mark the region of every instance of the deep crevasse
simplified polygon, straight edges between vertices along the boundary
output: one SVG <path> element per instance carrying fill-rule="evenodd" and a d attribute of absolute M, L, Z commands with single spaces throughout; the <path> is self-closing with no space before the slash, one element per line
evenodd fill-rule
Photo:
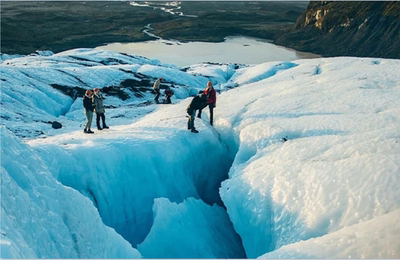
<path fill-rule="evenodd" d="M 153 207 L 154 217 L 154 223 L 150 232 L 143 243 L 138 245 L 138 249 L 145 258 L 221 258 L 225 257 L 234 258 L 247 258 L 241 243 L 240 237 L 234 232 L 233 227 L 225 210 L 217 205 L 210 206 L 199 200 L 192 198 L 188 198 L 184 202 L 179 204 L 171 202 L 165 198 L 160 198 L 155 200 Z"/>
<path fill-rule="evenodd" d="M 177 108 L 185 112 L 188 100 L 176 106 L 167 107 L 145 117 L 140 121 L 128 126 L 115 126 L 90 136 L 80 133 L 75 133 L 29 142 L 41 156 L 57 179 L 67 186 L 72 187 L 91 199 L 98 209 L 105 224 L 111 226 L 134 246 L 146 240 L 139 248 L 154 248 L 147 250 L 147 257 L 158 257 L 162 250 L 154 251 L 155 246 L 166 242 L 185 243 L 179 240 L 179 235 L 184 230 L 174 230 L 178 236 L 162 241 L 158 235 L 153 240 L 146 238 L 153 226 L 153 213 L 156 221 L 161 218 L 159 209 L 163 206 L 173 210 L 173 203 L 180 203 L 178 207 L 188 207 L 188 216 L 194 216 L 198 207 L 199 225 L 192 225 L 189 229 L 193 230 L 193 239 L 208 245 L 209 249 L 196 253 L 190 249 L 191 242 L 185 241 L 187 248 L 183 244 L 177 255 L 184 257 L 245 257 L 240 239 L 234 231 L 228 217 L 224 216 L 214 219 L 206 219 L 214 214 L 221 215 L 224 210 L 215 204 L 212 208 L 202 202 L 184 201 L 189 198 L 200 199 L 210 205 L 215 203 L 222 206 L 219 194 L 219 185 L 227 176 L 232 160 L 225 145 L 221 143 L 216 132 L 209 126 L 198 119 L 196 123 L 201 132 L 196 136 L 186 129 L 186 116 L 176 117 Z M 218 237 L 213 236 L 213 226 L 226 226 Z M 203 240 L 214 237 L 222 249 L 226 244 L 226 250 L 215 250 L 215 242 Z M 166 198 L 171 202 L 157 203 L 158 207 L 152 206 L 156 198 Z M 171 253 L 165 252 L 169 257 L 174 257 Z M 152 232 L 163 232 L 157 229 Z M 196 229 L 200 232 L 196 236 Z M 183 221 L 181 217 L 176 220 Z"/>

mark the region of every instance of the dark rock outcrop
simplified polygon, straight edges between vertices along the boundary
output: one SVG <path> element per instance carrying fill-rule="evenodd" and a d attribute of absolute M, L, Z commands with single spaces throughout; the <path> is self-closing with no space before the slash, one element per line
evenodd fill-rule
<path fill-rule="evenodd" d="M 53 121 L 52 124 L 52 128 L 57 129 L 58 129 L 62 128 L 62 124 L 56 121 Z"/>
<path fill-rule="evenodd" d="M 324 56 L 360 56 L 369 57 L 400 58 L 400 2 L 328 2 L 310 2 L 308 8 L 298 19 L 293 29 L 277 38 L 275 42 L 278 44 L 290 47 L 302 51 L 312 52 Z"/>

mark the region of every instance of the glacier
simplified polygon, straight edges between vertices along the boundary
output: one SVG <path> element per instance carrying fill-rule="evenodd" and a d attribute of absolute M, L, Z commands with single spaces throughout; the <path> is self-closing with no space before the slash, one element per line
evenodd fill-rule
<path fill-rule="evenodd" d="M 172 203 L 167 198 L 159 198 L 154 201 L 153 209 L 154 215 L 154 223 L 150 232 L 143 243 L 138 245 L 138 249 L 145 258 L 191 258 L 195 256 L 198 258 L 245 258 L 245 253 L 242 247 L 236 246 L 241 244 L 239 236 L 233 232 L 233 226 L 223 208 L 216 205 L 210 206 L 199 200 L 190 197 L 180 204 Z M 171 230 L 179 230 L 179 232 L 171 232 Z M 225 234 L 235 234 L 230 237 Z M 157 250 L 154 249 L 156 245 Z"/>
<path fill-rule="evenodd" d="M 379 216 L 367 221 L 344 228 L 319 238 L 315 238 L 284 246 L 275 251 L 265 254 L 259 258 L 306 258 L 310 259 L 317 258 L 333 258 L 337 259 L 352 258 L 398 258 L 398 254 L 400 246 L 398 242 L 400 239 L 400 229 L 398 223 L 400 220 L 400 210 L 395 211 Z"/>
<path fill-rule="evenodd" d="M 97 210 L 90 201 L 75 190 L 67 187 L 58 182 L 51 174 L 49 170 L 34 151 L 2 125 L 1 130 L 1 244 L 1 258 L 122 258 L 141 258 L 141 254 L 112 229 L 104 225 Z"/>
<path fill-rule="evenodd" d="M 28 142 L 41 156 L 57 179 L 62 183 L 79 191 L 91 199 L 98 209 L 105 223 L 114 228 L 135 246 L 143 241 L 152 226 L 152 205 L 154 199 L 162 197 L 178 203 L 189 197 L 201 199 L 209 204 L 217 203 L 222 205 L 218 192 L 221 181 L 227 178 L 231 161 L 228 156 L 228 149 L 212 134 L 202 134 L 202 138 L 198 138 L 185 129 L 186 125 L 184 116 L 176 118 L 177 108 L 173 106 L 158 112 L 164 116 L 160 118 L 158 113 L 151 113 L 134 124 L 121 126 L 114 126 L 110 130 L 99 133 L 88 139 L 87 135 L 81 132 L 55 136 L 44 139 L 32 140 Z M 220 160 L 217 167 L 211 160 Z"/>
<path fill-rule="evenodd" d="M 171 87 L 175 93 L 173 101 L 183 99 L 199 92 L 210 79 L 216 85 L 226 82 L 238 66 L 233 64 L 205 64 L 201 66 L 186 67 L 181 69 L 173 65 L 162 64 L 157 60 L 120 53 L 90 49 L 75 49 L 51 55 L 46 52 L 24 56 L 1 54 L 0 65 L 2 98 L 3 102 L 0 114 L 4 124 L 18 136 L 24 138 L 42 138 L 63 132 L 67 133 L 79 129 L 82 122 L 85 118 L 81 110 L 82 104 L 82 97 L 86 89 L 101 88 L 107 100 L 106 105 L 112 108 L 108 110 L 107 118 L 112 118 L 118 125 L 132 122 L 126 119 L 139 119 L 144 115 L 154 111 L 156 106 L 148 105 L 148 101 L 153 99 L 152 86 L 155 79 L 161 77 L 165 78 L 160 88 Z M 51 125 L 52 121 L 57 121 L 68 127 L 53 132 Z M 137 107 L 133 113 L 132 107 Z"/>
<path fill-rule="evenodd" d="M 236 231 L 241 236 L 248 257 L 255 257 L 299 241 L 322 236 L 396 210 L 399 206 L 400 199 L 397 187 L 400 180 L 399 134 L 399 79 L 396 72 L 399 68 L 399 61 L 352 58 L 335 58 L 296 61 L 297 66 L 259 82 L 235 89 L 235 96 L 228 92 L 220 95 L 219 99 L 225 108 L 219 112 L 217 131 L 232 131 L 238 151 L 229 173 L 230 178 L 223 183 L 220 192 Z M 378 66 L 384 66 L 381 71 Z"/>
<path fill-rule="evenodd" d="M 2 57 L 2 202 L 2 257 L 68 257 L 223 258 L 278 258 L 282 257 L 333 258 L 372 258 L 400 258 L 399 232 L 400 184 L 400 81 L 398 60 L 345 57 L 296 60 L 289 62 L 269 62 L 253 66 L 240 66 L 232 64 L 197 64 L 183 68 L 140 57 L 89 49 L 79 49 L 62 53 L 19 57 Z M 82 134 L 80 124 L 84 121 L 80 97 L 68 96 L 65 89 L 101 87 L 116 86 L 127 95 L 127 99 L 106 93 L 106 115 L 111 128 L 91 135 Z M 196 135 L 186 130 L 186 108 L 191 96 L 203 88 L 208 80 L 213 81 L 218 93 L 214 127 L 209 126 L 206 109 L 202 119 L 196 118 L 195 124 L 200 133 Z M 150 81 L 158 77 L 165 77 L 168 85 L 175 85 L 177 94 L 172 105 L 156 105 L 145 102 L 152 98 Z M 65 126 L 60 131 L 51 129 L 40 121 L 60 120 Z M 139 93 L 123 86 L 128 78 L 144 89 Z M 62 224 L 52 229 L 52 218 Z M 54 89 L 54 84 L 66 86 L 62 91 Z M 21 212 L 20 203 L 32 205 Z M 64 243 L 57 237 L 73 237 Z M 63 218 L 63 211 L 74 224 Z M 44 134 L 35 134 L 34 129 L 40 129 Z"/>

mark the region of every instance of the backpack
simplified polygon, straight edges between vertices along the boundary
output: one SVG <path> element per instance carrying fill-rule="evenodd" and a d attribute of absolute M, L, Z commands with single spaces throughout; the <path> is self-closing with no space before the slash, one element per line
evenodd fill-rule
<path fill-rule="evenodd" d="M 173 94 L 172 90 L 170 89 L 166 89 L 165 91 L 165 95 L 170 96 L 174 95 Z"/>

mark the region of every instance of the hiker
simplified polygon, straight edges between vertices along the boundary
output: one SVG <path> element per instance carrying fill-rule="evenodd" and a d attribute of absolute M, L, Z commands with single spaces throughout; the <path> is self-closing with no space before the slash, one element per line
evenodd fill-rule
<path fill-rule="evenodd" d="M 169 88 L 167 88 L 164 93 L 166 98 L 166 102 L 167 104 L 171 104 L 172 103 L 171 100 L 172 95 L 173 97 L 174 92 Z"/>
<path fill-rule="evenodd" d="M 188 123 L 188 130 L 191 130 L 191 132 L 196 133 L 198 133 L 194 126 L 194 122 L 196 113 L 196 110 L 200 109 L 206 106 L 207 104 L 207 96 L 203 93 L 201 94 L 199 94 L 193 98 L 191 102 L 187 108 L 187 112 L 189 116 Z"/>
<path fill-rule="evenodd" d="M 98 88 L 95 88 L 94 90 L 93 101 L 92 99 L 94 109 L 96 114 L 96 119 L 97 129 L 100 130 L 106 129 L 110 128 L 106 125 L 105 120 L 105 111 L 103 102 L 103 98 Z M 100 116 L 101 118 L 103 127 L 100 126 Z"/>
<path fill-rule="evenodd" d="M 209 106 L 210 116 L 210 125 L 213 125 L 213 110 L 216 106 L 216 92 L 212 85 L 212 83 L 213 82 L 209 81 L 206 88 L 203 92 L 207 97 L 207 103 L 203 108 L 199 109 L 198 116 L 198 118 L 201 118 L 202 109 L 206 107 L 207 105 Z"/>
<path fill-rule="evenodd" d="M 160 78 L 155 81 L 153 85 L 153 88 L 156 93 L 155 99 L 153 99 L 157 102 L 155 103 L 159 103 L 158 99 L 160 95 L 160 82 L 164 79 L 160 77 Z"/>
<path fill-rule="evenodd" d="M 93 110 L 92 99 L 93 93 L 91 90 L 87 90 L 84 95 L 83 100 L 84 112 L 87 120 L 86 121 L 85 127 L 84 129 L 84 133 L 95 133 L 90 129 L 91 127 L 93 114 Z"/>

